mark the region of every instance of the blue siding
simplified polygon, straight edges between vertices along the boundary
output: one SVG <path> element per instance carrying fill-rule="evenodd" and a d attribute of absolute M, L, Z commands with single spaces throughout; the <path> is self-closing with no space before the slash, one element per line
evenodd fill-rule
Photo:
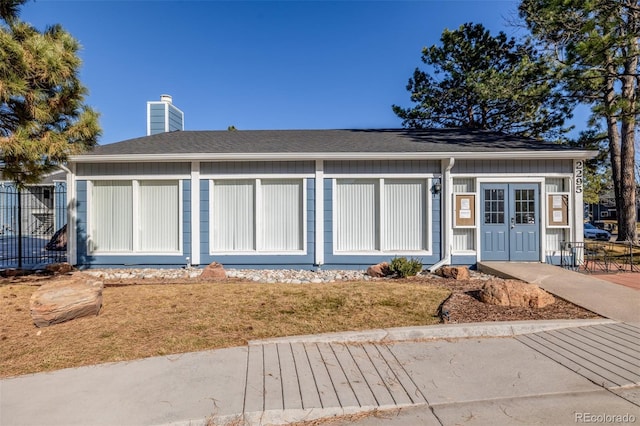
<path fill-rule="evenodd" d="M 77 261 L 79 266 L 90 266 L 92 259 L 88 257 L 87 250 L 88 237 L 87 220 L 87 181 L 76 181 L 76 190 L 77 194 L 76 198 L 77 202 L 76 207 L 76 214 L 77 256 Z"/>
<path fill-rule="evenodd" d="M 203 162 L 200 166 L 200 170 L 201 174 L 217 174 L 232 175 L 237 174 L 241 175 L 252 174 L 286 174 L 290 173 L 307 174 L 312 175 L 315 171 L 315 163 L 312 161 L 251 161 L 249 162 Z"/>
<path fill-rule="evenodd" d="M 539 175 L 545 173 L 573 173 L 573 164 L 572 160 L 458 160 L 452 170 L 453 174 L 463 173 L 488 174 L 511 173 L 523 173 Z"/>
<path fill-rule="evenodd" d="M 149 107 L 150 111 L 149 112 L 150 134 L 152 135 L 165 132 L 165 112 L 167 105 L 162 103 L 156 103 L 154 104 L 150 104 Z"/>
<path fill-rule="evenodd" d="M 189 176 L 191 171 L 191 164 L 188 162 L 162 163 L 152 162 L 136 162 L 132 163 L 82 163 L 77 165 L 77 176 L 89 178 L 96 175 L 103 176 L 113 176 L 117 175 L 124 176 L 139 176 L 150 175 L 154 176 L 173 175 L 182 175 Z"/>
<path fill-rule="evenodd" d="M 172 105 L 168 105 L 169 125 L 169 131 L 174 131 L 183 130 L 183 115 L 176 107 Z"/>
<path fill-rule="evenodd" d="M 325 161 L 324 173 L 329 174 L 367 174 L 404 173 L 426 174 L 433 173 L 440 174 L 440 161 L 434 160 L 395 160 L 357 161 Z"/>
<path fill-rule="evenodd" d="M 451 260 L 451 265 L 470 266 L 475 265 L 477 261 L 477 259 L 475 255 L 452 255 Z"/>

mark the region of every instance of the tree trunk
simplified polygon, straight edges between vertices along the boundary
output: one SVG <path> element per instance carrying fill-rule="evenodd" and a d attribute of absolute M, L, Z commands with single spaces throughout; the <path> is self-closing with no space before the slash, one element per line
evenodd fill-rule
<path fill-rule="evenodd" d="M 636 37 L 630 37 L 628 47 L 628 54 L 624 66 L 625 74 L 621 77 L 622 85 L 621 96 L 623 100 L 621 126 L 621 163 L 622 171 L 620 183 L 620 207 L 618 211 L 618 222 L 619 228 L 618 241 L 637 241 L 636 222 L 636 193 L 635 170 L 635 135 L 637 92 L 637 80 L 635 76 L 637 72 L 639 51 Z M 630 10 L 628 21 L 637 20 L 638 13 Z"/>
<path fill-rule="evenodd" d="M 617 117 L 613 114 L 605 113 L 609 143 L 609 150 L 616 207 L 618 226 L 618 235 L 620 235 L 621 226 L 620 213 L 623 207 L 621 196 L 621 177 L 622 173 L 621 148 L 620 136 Z M 613 111 L 615 99 L 614 76 L 616 73 L 615 68 L 610 57 L 608 60 L 606 80 L 606 88 L 604 93 L 603 102 L 604 106 L 607 111 Z"/>

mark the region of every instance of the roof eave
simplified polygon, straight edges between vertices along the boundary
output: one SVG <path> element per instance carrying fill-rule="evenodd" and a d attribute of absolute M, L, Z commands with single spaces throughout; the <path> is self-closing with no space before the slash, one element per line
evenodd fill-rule
<path fill-rule="evenodd" d="M 69 161 L 75 163 L 101 163 L 124 162 L 159 162 L 224 161 L 245 161 L 272 160 L 285 161 L 308 160 L 380 160 L 391 159 L 395 160 L 406 159 L 438 160 L 446 158 L 467 159 L 563 159 L 583 160 L 590 159 L 597 157 L 597 151 L 589 151 L 498 151 L 476 152 L 326 152 L 282 152 L 260 153 L 197 153 L 175 154 L 166 153 L 160 154 L 139 154 L 79 155 L 70 157 Z"/>

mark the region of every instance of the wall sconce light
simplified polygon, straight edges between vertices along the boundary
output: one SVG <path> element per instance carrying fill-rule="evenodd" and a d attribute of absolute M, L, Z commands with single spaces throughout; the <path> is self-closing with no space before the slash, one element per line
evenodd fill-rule
<path fill-rule="evenodd" d="M 436 182 L 432 187 L 433 194 L 438 194 L 441 192 L 442 186 L 440 182 Z"/>

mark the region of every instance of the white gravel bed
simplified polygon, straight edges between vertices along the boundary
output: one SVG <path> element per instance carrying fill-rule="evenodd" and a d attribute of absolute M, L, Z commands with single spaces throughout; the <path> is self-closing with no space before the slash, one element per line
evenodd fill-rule
<path fill-rule="evenodd" d="M 225 269 L 227 278 L 234 278 L 263 283 L 289 283 L 294 284 L 317 283 L 328 283 L 358 280 L 379 280 L 366 274 L 365 271 L 351 270 L 325 270 L 313 271 L 309 270 L 273 269 Z M 89 269 L 82 272 L 104 280 L 154 280 L 163 279 L 170 280 L 191 279 L 198 278 L 204 269 L 198 268 L 188 268 L 166 269 L 142 268 L 144 269 Z M 494 277 L 475 271 L 470 271 L 471 279 L 487 280 Z M 421 274 L 429 277 L 439 279 L 440 277 L 424 270 Z"/>

